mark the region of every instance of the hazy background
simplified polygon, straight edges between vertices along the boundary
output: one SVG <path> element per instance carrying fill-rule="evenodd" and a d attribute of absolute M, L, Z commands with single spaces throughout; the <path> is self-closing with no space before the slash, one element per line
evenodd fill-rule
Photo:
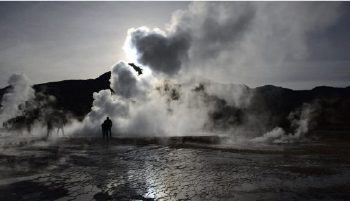
<path fill-rule="evenodd" d="M 158 27 L 164 30 L 171 21 L 172 14 L 179 9 L 186 10 L 190 2 L 0 2 L 0 87 L 6 86 L 8 78 L 12 73 L 25 73 L 35 83 L 68 79 L 81 79 L 94 78 L 107 71 L 119 60 L 124 60 L 128 61 L 122 49 L 128 30 L 133 27 L 147 26 L 151 28 Z M 292 33 L 288 40 L 296 39 L 295 43 L 289 41 L 280 46 L 279 42 L 284 41 L 283 35 L 287 31 L 274 27 L 272 23 L 266 25 L 272 26 L 271 36 L 259 38 L 258 43 L 262 39 L 268 38 L 259 48 L 265 51 L 266 55 L 265 61 L 276 59 L 267 52 L 271 46 L 271 53 L 280 52 L 278 48 L 288 49 L 291 44 L 298 44 L 300 38 L 293 38 L 302 36 L 302 45 L 307 47 L 306 51 L 299 55 L 283 55 L 283 62 L 270 64 L 269 62 L 262 64 L 260 68 L 247 66 L 231 67 L 229 63 L 218 65 L 217 71 L 211 74 L 228 75 L 216 80 L 224 82 L 243 83 L 253 87 L 258 85 L 271 84 L 298 89 L 305 89 L 320 85 L 345 86 L 350 85 L 350 43 L 348 37 L 350 33 L 350 4 L 346 2 L 340 3 L 328 3 L 326 5 L 310 4 L 306 6 L 302 3 L 293 6 L 307 9 L 298 9 L 291 15 L 283 15 L 276 23 L 280 28 L 281 21 L 285 23 L 284 27 L 303 27 L 300 32 Z M 259 7 L 254 14 L 260 17 L 254 18 L 254 30 L 248 33 L 248 37 L 256 38 L 261 33 L 254 31 L 259 29 L 259 19 L 264 22 L 264 10 Z M 198 30 L 199 40 L 195 41 L 193 48 L 206 48 L 200 41 L 206 37 L 211 37 L 212 32 L 201 38 L 200 30 L 193 28 L 193 35 L 197 35 Z M 271 16 L 275 20 L 279 11 L 277 5 L 276 9 L 266 9 L 266 20 Z M 312 15 L 309 10 L 313 11 L 313 5 L 317 7 L 317 12 L 322 14 L 318 16 Z M 193 16 L 201 17 L 203 13 L 197 14 L 192 10 Z M 261 62 L 253 56 L 247 60 Z M 228 39 L 222 44 L 233 42 L 228 35 Z M 220 17 L 218 13 L 208 13 L 215 17 Z M 294 54 L 298 50 L 294 48 L 290 51 Z M 236 29 L 231 29 L 224 24 L 234 34 Z M 305 26 L 316 26 L 306 30 Z M 193 18 L 190 22 L 195 22 L 199 19 Z M 213 31 L 218 29 L 206 27 Z M 225 56 L 230 57 L 229 50 Z M 193 55 L 199 58 L 204 55 Z M 209 57 L 214 54 L 209 54 L 204 57 Z M 196 65 L 200 63 L 197 58 Z M 248 39 L 247 42 L 255 42 Z M 311 14 L 313 19 L 309 20 Z M 261 24 L 264 29 L 267 27 Z"/>

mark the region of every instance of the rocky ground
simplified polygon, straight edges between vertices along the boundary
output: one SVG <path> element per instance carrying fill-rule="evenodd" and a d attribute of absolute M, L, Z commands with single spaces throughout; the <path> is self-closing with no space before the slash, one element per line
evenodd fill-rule
<path fill-rule="evenodd" d="M 164 143 L 122 143 L 116 140 L 107 143 L 99 139 L 62 139 L 51 143 L 41 140 L 24 145 L 16 146 L 9 146 L 2 148 L 0 156 L 0 200 L 12 201 L 27 200 L 197 200 L 350 200 L 350 151 L 346 143 L 315 144 L 309 145 L 277 145 L 261 149 L 242 146 L 238 147 L 233 146 L 185 142 L 168 144 Z"/>

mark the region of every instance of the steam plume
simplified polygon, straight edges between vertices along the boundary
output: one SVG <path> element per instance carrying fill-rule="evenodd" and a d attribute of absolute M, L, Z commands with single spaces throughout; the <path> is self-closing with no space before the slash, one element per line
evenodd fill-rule
<path fill-rule="evenodd" d="M 168 27 L 164 30 L 152 29 L 145 27 L 129 29 L 125 46 L 133 50 L 139 63 L 150 67 L 154 72 L 172 75 L 182 72 L 191 78 L 195 75 L 226 83 L 238 82 L 253 85 L 261 84 L 274 77 L 274 73 L 283 72 L 283 68 L 291 62 L 307 58 L 309 54 L 313 52 L 313 48 L 310 44 L 310 36 L 326 29 L 339 18 L 340 3 L 300 2 L 193 2 L 187 9 L 175 13 Z"/>
<path fill-rule="evenodd" d="M 22 105 L 27 101 L 33 98 L 34 98 L 34 90 L 32 89 L 30 81 L 26 75 L 22 74 L 14 74 L 9 78 L 8 83 L 11 87 L 11 89 L 5 94 L 4 95 L 1 102 L 2 107 L 0 109 L 0 121 L 1 127 L 5 121 L 16 116 L 21 112 L 20 107 L 20 105 Z"/>
<path fill-rule="evenodd" d="M 260 142 L 277 143 L 281 143 L 296 142 L 300 140 L 303 140 L 304 135 L 309 131 L 310 122 L 315 115 L 317 111 L 317 106 L 318 106 L 315 101 L 313 104 L 304 104 L 302 108 L 296 111 L 291 112 L 288 117 L 291 123 L 291 125 L 294 130 L 292 133 L 288 133 L 283 130 L 282 128 L 278 127 L 277 127 L 270 131 L 264 134 L 263 136 L 252 139 L 253 142 Z"/>
<path fill-rule="evenodd" d="M 204 100 L 192 90 L 194 86 L 190 84 L 187 86 L 181 86 L 171 81 L 167 81 L 157 78 L 152 75 L 149 76 L 145 75 L 138 76 L 134 73 L 132 68 L 126 66 L 125 62 L 120 62 L 112 69 L 111 82 L 111 87 L 115 93 L 113 93 L 109 90 L 103 90 L 94 94 L 94 100 L 92 110 L 84 121 L 87 128 L 99 128 L 101 123 L 107 115 L 114 121 L 114 131 L 120 133 L 141 135 L 139 134 L 150 135 L 182 135 L 188 132 L 192 132 L 199 131 L 207 120 L 206 119 L 208 114 Z M 124 79 L 120 76 L 128 76 Z M 191 120 L 191 124 L 187 123 Z"/>
<path fill-rule="evenodd" d="M 120 62 L 112 68 L 111 87 L 115 93 L 105 90 L 94 94 L 94 101 L 92 109 L 85 121 L 97 128 L 105 116 L 110 116 L 116 124 L 114 128 L 116 132 L 131 134 L 137 133 L 162 134 L 186 134 L 200 132 L 207 129 L 210 121 L 217 108 L 224 109 L 230 109 L 233 113 L 237 113 L 238 117 L 228 115 L 225 121 L 249 125 L 239 127 L 246 128 L 253 122 L 263 122 L 264 115 L 243 114 L 250 105 L 251 94 L 245 85 L 236 85 L 228 87 L 217 87 L 216 82 L 256 84 L 263 82 L 274 76 L 273 72 L 280 73 L 287 62 L 306 59 L 313 47 L 309 45 L 310 36 L 315 33 L 326 29 L 334 23 L 339 17 L 338 11 L 340 7 L 338 3 L 301 2 L 193 2 L 187 9 L 174 13 L 172 20 L 165 30 L 142 27 L 129 29 L 124 48 L 129 57 L 134 59 L 146 69 L 150 69 L 150 74 L 137 76 L 126 63 Z M 299 139 L 307 130 L 309 116 L 304 108 L 292 121 L 296 128 L 292 136 Z M 278 138 L 286 133 L 281 129 L 277 128 L 264 137 L 269 138 Z M 202 91 L 197 82 L 206 83 Z M 221 104 L 226 107 L 216 107 Z"/>

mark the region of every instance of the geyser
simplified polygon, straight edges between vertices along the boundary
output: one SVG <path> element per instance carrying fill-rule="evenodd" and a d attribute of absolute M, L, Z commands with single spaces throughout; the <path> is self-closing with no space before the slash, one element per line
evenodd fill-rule
<path fill-rule="evenodd" d="M 232 85 L 228 87 L 220 87 L 220 83 L 249 83 L 253 80 L 266 80 L 276 69 L 293 60 L 306 58 L 313 47 L 308 45 L 309 35 L 327 28 L 333 24 L 338 17 L 339 4 L 308 3 L 286 2 L 281 3 L 257 2 L 192 2 L 187 10 L 175 12 L 167 29 L 142 27 L 129 29 L 125 40 L 124 49 L 130 61 L 150 70 L 148 75 L 137 74 L 124 62 L 120 62 L 112 68 L 111 85 L 113 92 L 109 90 L 104 90 L 94 94 L 94 101 L 92 109 L 85 119 L 85 126 L 91 128 L 99 128 L 100 123 L 106 116 L 110 116 L 115 123 L 114 132 L 130 135 L 190 135 L 194 133 L 214 132 L 223 132 L 229 135 L 234 135 L 238 132 L 244 136 L 245 131 L 252 130 L 254 134 L 248 137 L 258 137 L 272 129 L 268 112 L 259 114 L 253 109 L 251 101 L 255 94 L 244 85 Z M 290 121 L 291 126 L 296 128 L 293 136 L 300 139 L 307 130 L 308 118 L 301 112 L 299 116 Z M 277 128 L 266 134 L 264 138 L 278 138 L 285 135 L 285 131 L 277 125 L 273 126 Z M 327 8 L 328 15 L 322 15 Z"/>
<path fill-rule="evenodd" d="M 34 90 L 32 88 L 31 83 L 29 79 L 26 75 L 22 74 L 14 74 L 9 77 L 8 83 L 10 86 L 10 88 L 7 93 L 4 94 L 1 101 L 0 116 L 0 126 L 2 127 L 4 122 L 16 116 L 21 115 L 21 110 L 19 106 L 24 104 L 27 101 L 34 98 L 35 94 Z"/>

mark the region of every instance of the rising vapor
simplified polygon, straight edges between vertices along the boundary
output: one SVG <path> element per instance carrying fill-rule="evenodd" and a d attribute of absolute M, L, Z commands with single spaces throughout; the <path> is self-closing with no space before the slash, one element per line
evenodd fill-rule
<path fill-rule="evenodd" d="M 265 83 L 276 75 L 279 75 L 288 64 L 305 59 L 315 50 L 310 42 L 312 35 L 323 31 L 335 23 L 339 17 L 340 3 L 320 2 L 192 2 L 187 10 L 176 11 L 167 29 L 163 30 L 144 27 L 129 29 L 127 38 L 124 46 L 136 53 L 136 58 L 139 63 L 148 66 L 155 72 L 170 75 L 181 73 L 186 77 L 201 76 L 216 81 L 228 83 L 242 83 L 252 85 L 260 85 Z"/>
<path fill-rule="evenodd" d="M 114 121 L 113 132 L 126 135 L 189 135 L 218 132 L 233 135 L 245 135 L 251 137 L 259 137 L 254 141 L 278 141 L 289 132 L 295 138 L 301 138 L 308 130 L 309 121 L 312 117 L 306 107 L 286 117 L 294 131 L 286 131 L 270 121 L 269 113 L 259 109 L 260 103 L 251 101 L 255 95 L 253 90 L 242 84 L 224 85 L 220 83 L 251 83 L 255 81 L 265 80 L 277 73 L 288 62 L 306 58 L 313 49 L 309 44 L 309 38 L 313 33 L 325 30 L 339 18 L 339 3 L 290 2 L 192 2 L 187 9 L 176 12 L 166 29 L 142 27 L 128 29 L 124 49 L 130 58 L 135 59 L 129 62 L 120 61 L 111 68 L 110 89 L 102 90 L 93 94 L 93 106 L 81 125 L 75 126 L 76 132 L 99 133 L 102 120 L 108 116 Z M 14 89 L 3 98 L 1 112 L 1 122 L 18 115 L 18 105 L 34 97 L 34 92 L 25 76 L 16 75 L 9 80 Z M 47 111 L 40 120 L 42 122 L 53 112 Z M 141 64 L 143 71 L 135 72 Z M 255 133 L 247 135 L 248 131 Z"/>
<path fill-rule="evenodd" d="M 302 141 L 310 128 L 310 124 L 311 120 L 315 117 L 319 106 L 316 101 L 312 103 L 306 103 L 300 108 L 295 111 L 293 111 L 288 115 L 288 119 L 291 124 L 292 130 L 290 133 L 286 132 L 283 128 L 277 127 L 259 137 L 254 138 L 251 140 L 252 142 L 275 143 L 288 143 Z"/>
<path fill-rule="evenodd" d="M 255 95 L 244 85 L 221 85 L 222 82 L 249 82 L 256 78 L 266 80 L 266 76 L 273 76 L 273 70 L 282 68 L 286 62 L 306 58 L 313 47 L 308 44 L 309 36 L 316 32 L 324 30 L 338 19 L 339 3 L 259 2 L 192 2 L 188 9 L 174 13 L 172 20 L 165 30 L 142 27 L 129 29 L 127 35 L 124 46 L 129 58 L 134 58 L 136 63 L 142 65 L 144 69 L 151 69 L 148 75 L 138 74 L 125 62 L 121 61 L 114 66 L 111 71 L 111 90 L 104 90 L 94 94 L 94 100 L 92 110 L 85 119 L 85 126 L 91 128 L 98 128 L 102 120 L 107 116 L 111 117 L 116 124 L 114 132 L 123 133 L 127 135 L 187 135 L 197 133 L 214 132 L 223 131 L 230 134 L 235 133 L 245 133 L 253 127 L 257 128 L 253 137 L 261 136 L 264 132 L 268 133 L 254 141 L 261 141 L 272 138 L 276 141 L 286 134 L 285 130 L 277 127 L 269 132 L 269 114 L 257 114 L 252 108 L 251 98 Z M 291 126 L 295 128 L 292 135 L 296 138 L 300 138 L 306 133 L 310 116 L 300 111 L 296 118 L 289 117 Z"/>
<path fill-rule="evenodd" d="M 35 94 L 34 90 L 31 85 L 31 83 L 29 79 L 26 75 L 22 74 L 14 74 L 9 78 L 8 83 L 10 86 L 10 88 L 8 92 L 4 94 L 2 98 L 0 112 L 0 124 L 2 128 L 4 122 L 16 116 L 21 115 L 22 109 L 21 111 L 20 105 L 22 105 L 27 101 L 34 98 Z"/>

